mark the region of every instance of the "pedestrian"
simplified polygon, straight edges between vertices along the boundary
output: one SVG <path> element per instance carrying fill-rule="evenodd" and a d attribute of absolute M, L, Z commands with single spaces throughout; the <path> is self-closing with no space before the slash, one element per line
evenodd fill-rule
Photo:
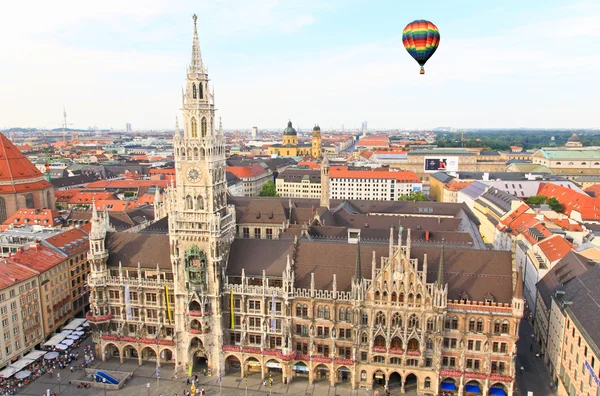
<path fill-rule="evenodd" d="M 524 368 L 522 365 L 520 368 L 521 374 L 525 373 L 524 372 Z"/>
<path fill-rule="evenodd" d="M 187 377 L 186 381 L 186 385 L 189 386 L 190 384 L 190 377 Z"/>
<path fill-rule="evenodd" d="M 73 373 L 74 369 L 74 367 L 72 366 L 70 366 L 70 372 Z"/>

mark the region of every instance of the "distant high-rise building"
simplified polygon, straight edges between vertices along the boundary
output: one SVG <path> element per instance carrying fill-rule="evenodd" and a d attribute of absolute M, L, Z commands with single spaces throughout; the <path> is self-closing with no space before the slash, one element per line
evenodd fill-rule
<path fill-rule="evenodd" d="M 132 131 L 132 127 L 131 123 L 126 123 L 126 132 L 130 132 Z"/>
<path fill-rule="evenodd" d="M 344 126 L 342 123 L 341 131 L 344 132 Z"/>
<path fill-rule="evenodd" d="M 255 125 L 253 128 L 252 126 L 252 131 L 251 133 L 252 139 L 256 139 L 256 137 L 257 139 L 258 129 Z"/>

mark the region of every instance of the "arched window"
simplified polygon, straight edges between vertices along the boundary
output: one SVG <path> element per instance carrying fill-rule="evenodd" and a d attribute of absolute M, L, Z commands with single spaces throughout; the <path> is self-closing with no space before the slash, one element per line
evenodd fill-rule
<path fill-rule="evenodd" d="M 419 350 L 419 341 L 415 338 L 411 338 L 408 343 L 407 346 L 407 350 L 410 351 L 415 351 Z"/>
<path fill-rule="evenodd" d="M 506 334 L 510 333 L 509 332 L 509 322 L 506 320 L 502 323 L 501 328 L 501 333 Z"/>
<path fill-rule="evenodd" d="M 404 301 L 404 293 L 400 293 L 398 298 L 398 302 L 403 303 Z"/>
<path fill-rule="evenodd" d="M 192 198 L 189 194 L 187 197 L 186 195 L 186 205 L 185 209 L 191 210 L 192 208 L 193 210 L 193 205 Z"/>
<path fill-rule="evenodd" d="M 556 165 L 561 165 L 561 162 L 556 162 Z"/>
<path fill-rule="evenodd" d="M 386 318 L 384 313 L 380 311 L 376 314 L 375 323 L 375 325 L 378 325 L 385 326 L 386 322 Z"/>
<path fill-rule="evenodd" d="M 352 309 L 348 308 L 346 310 L 346 319 L 345 317 L 346 322 L 350 322 L 351 320 L 351 314 L 352 316 L 351 310 Z"/>
<path fill-rule="evenodd" d="M 203 117 L 201 121 L 201 129 L 202 137 L 206 137 L 207 131 L 207 121 L 205 117 Z"/>
<path fill-rule="evenodd" d="M 424 386 L 427 390 L 428 389 L 431 387 L 431 379 L 428 377 L 426 377 L 424 381 Z"/>
<path fill-rule="evenodd" d="M 392 292 L 391 296 L 391 300 L 392 302 L 396 302 L 397 300 L 397 296 L 396 292 Z"/>
<path fill-rule="evenodd" d="M 427 320 L 427 331 L 434 331 L 435 329 L 435 323 L 432 317 Z"/>
<path fill-rule="evenodd" d="M 368 314 L 366 313 L 362 313 L 361 320 L 361 324 L 364 325 L 368 325 Z"/>
<path fill-rule="evenodd" d="M 474 332 L 476 327 L 475 324 L 475 319 L 473 318 L 472 317 L 469 321 L 469 331 Z"/>
<path fill-rule="evenodd" d="M 428 350 L 432 350 L 433 348 L 433 342 L 429 337 L 426 341 L 426 349 Z"/>
<path fill-rule="evenodd" d="M 34 199 L 33 194 L 30 193 L 26 195 L 26 207 L 30 209 L 34 208 Z"/>
<path fill-rule="evenodd" d="M 203 87 L 202 83 L 199 83 L 198 87 L 199 91 L 199 98 L 202 99 L 203 99 Z"/>
<path fill-rule="evenodd" d="M 203 198 L 200 196 L 199 195 L 196 199 L 196 209 L 198 210 L 202 210 L 204 209 L 204 205 Z"/>
<path fill-rule="evenodd" d="M 4 223 L 3 222 L 7 219 L 7 214 L 6 203 L 4 199 L 5 198 L 0 197 L 0 222 Z"/>
<path fill-rule="evenodd" d="M 401 314 L 397 312 L 393 314 L 392 319 L 392 326 L 397 327 L 401 327 L 402 325 L 402 320 L 400 315 Z"/>
<path fill-rule="evenodd" d="M 324 307 L 322 306 L 318 306 L 317 311 L 317 318 L 318 318 L 322 319 L 324 315 Z"/>
<path fill-rule="evenodd" d="M 494 323 L 494 333 L 496 333 L 496 334 L 500 333 L 500 321 L 498 320 L 497 319 Z"/>
<path fill-rule="evenodd" d="M 391 349 L 402 349 L 403 346 L 402 341 L 399 337 L 394 337 L 391 342 Z"/>
<path fill-rule="evenodd" d="M 581 165 L 587 165 L 586 162 L 582 162 Z"/>
<path fill-rule="evenodd" d="M 302 307 L 302 316 L 304 317 L 308 317 L 308 306 L 307 304 L 303 304 Z"/>
<path fill-rule="evenodd" d="M 196 138 L 197 136 L 197 122 L 195 118 L 193 117 L 192 116 L 191 123 L 191 136 L 192 138 Z"/>
<path fill-rule="evenodd" d="M 345 309 L 344 307 L 340 307 L 339 309 L 338 320 L 340 321 L 344 321 L 345 319 Z"/>
<path fill-rule="evenodd" d="M 417 294 L 416 297 L 415 303 L 418 305 L 422 304 L 421 303 L 421 299 L 422 300 L 421 294 Z"/>
<path fill-rule="evenodd" d="M 296 306 L 296 316 L 298 317 L 302 317 L 302 306 L 303 305 L 299 304 L 297 305 Z"/>
<path fill-rule="evenodd" d="M 418 328 L 419 326 L 419 322 L 418 317 L 414 314 L 412 314 L 409 319 L 409 327 L 414 328 Z"/>
<path fill-rule="evenodd" d="M 458 317 L 454 316 L 452 319 L 452 329 L 454 330 L 458 329 Z"/>
<path fill-rule="evenodd" d="M 568 165 L 574 165 L 574 162 L 569 162 Z"/>
<path fill-rule="evenodd" d="M 367 344 L 368 342 L 368 338 L 367 333 L 363 332 L 361 336 L 361 343 L 363 344 Z"/>
<path fill-rule="evenodd" d="M 195 83 L 193 83 L 192 87 L 193 95 L 193 99 L 196 99 L 197 97 L 197 89 Z"/>
<path fill-rule="evenodd" d="M 479 318 L 477 321 L 477 330 L 475 331 L 482 333 L 484 329 L 484 323 L 482 318 Z"/>
<path fill-rule="evenodd" d="M 388 299 L 388 294 L 385 290 L 383 293 L 383 297 L 382 299 L 383 301 L 387 301 Z"/>
<path fill-rule="evenodd" d="M 596 162 L 593 164 L 597 166 L 598 165 L 600 165 L 600 162 Z"/>
<path fill-rule="evenodd" d="M 330 308 L 329 306 L 325 306 L 324 311 L 324 319 L 330 319 Z"/>
<path fill-rule="evenodd" d="M 451 326 L 451 320 L 449 316 L 446 316 L 444 322 L 444 329 L 449 330 L 450 330 Z"/>
<path fill-rule="evenodd" d="M 381 299 L 380 293 L 381 292 L 377 291 L 375 293 L 375 300 L 378 301 Z"/>

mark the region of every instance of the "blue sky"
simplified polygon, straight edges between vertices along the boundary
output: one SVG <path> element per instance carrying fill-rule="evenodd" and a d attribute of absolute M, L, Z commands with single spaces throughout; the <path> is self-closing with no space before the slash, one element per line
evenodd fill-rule
<path fill-rule="evenodd" d="M 216 103 L 225 128 L 284 128 L 289 117 L 296 125 L 307 129 L 317 123 L 326 128 L 354 128 L 367 119 L 370 128 L 494 127 L 600 127 L 597 116 L 600 54 L 600 4 L 596 1 L 509 1 L 497 2 L 464 1 L 250 0 L 176 1 L 107 0 L 93 3 L 69 0 L 35 1 L 6 4 L 0 17 L 0 87 L 0 126 L 60 127 L 63 103 L 73 127 L 123 128 L 128 121 L 136 128 L 171 128 L 180 107 L 180 94 L 191 52 L 192 14 L 197 13 L 202 54 L 215 88 Z M 425 76 L 418 75 L 419 67 L 402 46 L 401 33 L 407 22 L 422 18 L 433 21 L 441 31 L 441 46 L 427 64 Z"/>

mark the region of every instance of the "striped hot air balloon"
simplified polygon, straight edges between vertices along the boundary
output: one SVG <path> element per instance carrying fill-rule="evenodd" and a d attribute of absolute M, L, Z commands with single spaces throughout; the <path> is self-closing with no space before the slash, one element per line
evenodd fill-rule
<path fill-rule="evenodd" d="M 438 47 L 440 40 L 440 34 L 438 29 L 433 23 L 426 20 L 415 20 L 407 25 L 404 29 L 402 38 L 404 46 L 410 55 L 421 65 L 420 74 L 424 74 L 424 66 L 427 61 L 435 52 Z"/>

